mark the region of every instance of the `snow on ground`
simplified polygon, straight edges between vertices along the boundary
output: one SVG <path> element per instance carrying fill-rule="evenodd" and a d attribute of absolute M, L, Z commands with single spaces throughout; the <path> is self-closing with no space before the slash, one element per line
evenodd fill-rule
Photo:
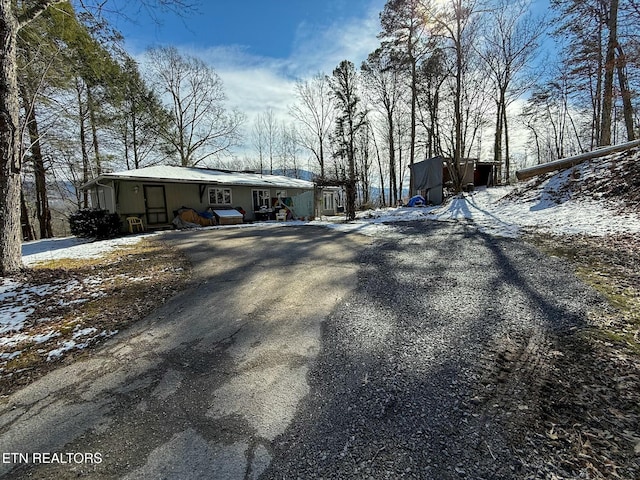
<path fill-rule="evenodd" d="M 582 234 L 596 236 L 620 233 L 640 233 L 640 212 L 624 212 L 623 206 L 610 201 L 600 201 L 584 195 L 573 197 L 571 188 L 565 188 L 577 176 L 587 179 L 598 171 L 579 166 L 552 176 L 537 186 L 484 188 L 449 199 L 444 205 L 412 208 L 404 207 L 379 209 L 360 212 L 354 222 L 346 222 L 340 217 L 322 218 L 314 221 L 270 222 L 220 227 L 205 227 L 211 230 L 223 228 L 275 228 L 306 225 L 321 226 L 345 232 L 355 232 L 376 237 L 397 237 L 401 235 L 400 222 L 417 221 L 437 221 L 462 222 L 488 234 L 506 237 L 516 237 L 527 231 L 536 231 L 557 234 Z M 13 279 L 0 279 L 0 365 L 20 356 L 20 346 L 27 342 L 39 344 L 53 340 L 61 334 L 53 330 L 41 330 L 28 333 L 28 326 L 47 320 L 31 318 L 35 310 L 33 306 L 43 298 L 67 289 L 85 290 L 94 281 L 89 278 L 78 284 L 62 284 L 28 285 Z M 23 260 L 26 265 L 62 258 L 96 258 L 122 247 L 134 244 L 156 233 L 130 236 L 109 240 L 92 242 L 72 237 L 31 242 L 23 244 Z M 70 350 L 85 348 L 94 338 L 111 336 L 117 332 L 98 332 L 90 327 L 74 331 L 72 339 L 50 343 L 55 347 L 46 354 L 49 360 L 58 358 Z"/>
<path fill-rule="evenodd" d="M 47 239 L 24 243 L 22 247 L 22 257 L 24 265 L 31 265 L 40 262 L 66 258 L 75 258 L 79 259 L 98 258 L 109 252 L 121 247 L 134 244 L 138 242 L 143 238 L 155 235 L 153 232 L 148 234 L 130 236 L 102 241 L 97 241 L 93 242 L 87 239 L 82 239 L 75 237 L 70 237 L 51 239 Z"/>

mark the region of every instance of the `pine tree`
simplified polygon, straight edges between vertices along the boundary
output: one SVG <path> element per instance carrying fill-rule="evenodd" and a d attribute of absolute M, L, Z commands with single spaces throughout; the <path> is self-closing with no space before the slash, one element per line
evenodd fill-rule
<path fill-rule="evenodd" d="M 358 79 L 354 64 L 344 59 L 334 70 L 330 82 L 336 101 L 337 114 L 335 136 L 337 140 L 339 155 L 347 160 L 348 170 L 346 180 L 346 213 L 349 220 L 355 220 L 356 198 L 356 141 L 359 130 L 364 126 L 366 119 L 366 114 L 361 107 L 361 102 L 358 92 Z"/>

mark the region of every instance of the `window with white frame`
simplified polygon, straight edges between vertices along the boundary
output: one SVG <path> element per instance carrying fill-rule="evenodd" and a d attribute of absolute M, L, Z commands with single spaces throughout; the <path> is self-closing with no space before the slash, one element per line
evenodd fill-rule
<path fill-rule="evenodd" d="M 262 206 L 263 207 L 268 208 L 272 205 L 271 204 L 270 190 L 252 190 L 253 203 L 253 207 L 254 211 L 260 210 Z"/>
<path fill-rule="evenodd" d="M 232 192 L 231 188 L 211 187 L 209 189 L 209 204 L 214 205 L 232 205 Z"/>

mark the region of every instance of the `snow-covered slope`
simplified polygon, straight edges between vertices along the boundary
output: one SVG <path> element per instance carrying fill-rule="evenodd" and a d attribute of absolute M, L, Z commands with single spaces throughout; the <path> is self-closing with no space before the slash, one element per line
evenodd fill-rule
<path fill-rule="evenodd" d="M 367 211 L 359 215 L 359 221 L 378 224 L 406 220 L 466 221 L 485 232 L 502 236 L 515 237 L 526 231 L 536 231 L 560 234 L 580 234 L 598 236 L 623 233 L 640 233 L 640 150 L 636 149 L 606 157 L 584 162 L 567 170 L 534 178 L 528 182 L 512 186 L 482 189 L 454 197 L 441 206 L 418 209 L 400 208 Z"/>

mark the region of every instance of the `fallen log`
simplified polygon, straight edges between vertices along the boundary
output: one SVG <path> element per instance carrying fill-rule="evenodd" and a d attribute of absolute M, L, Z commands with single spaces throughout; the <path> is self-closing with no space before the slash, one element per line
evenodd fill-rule
<path fill-rule="evenodd" d="M 602 147 L 592 151 L 534 166 L 526 168 L 516 171 L 516 176 L 519 181 L 522 181 L 538 175 L 572 167 L 586 160 L 601 157 L 640 146 L 640 140 L 637 140 L 612 146 Z"/>

